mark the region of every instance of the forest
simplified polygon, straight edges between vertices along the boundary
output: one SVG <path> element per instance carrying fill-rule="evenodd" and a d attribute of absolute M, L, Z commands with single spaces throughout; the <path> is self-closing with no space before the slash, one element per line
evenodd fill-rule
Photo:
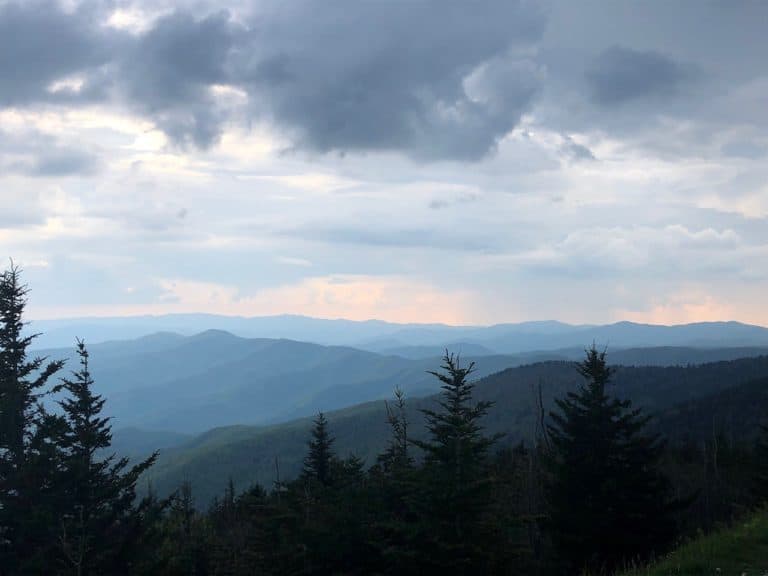
<path fill-rule="evenodd" d="M 511 441 L 497 425 L 513 411 L 476 388 L 475 366 L 446 350 L 442 363 L 428 373 L 441 386 L 437 402 L 414 401 L 398 388 L 386 406 L 384 449 L 370 458 L 338 451 L 334 419 L 318 413 L 304 444 L 301 470 L 281 477 L 280 458 L 275 458 L 273 482 L 237 487 L 227 470 L 211 470 L 227 487 L 210 502 L 197 502 L 194 481 L 184 479 L 168 494 L 143 486 L 159 455 L 130 459 L 113 451 L 111 421 L 104 413 L 106 398 L 96 393 L 85 341 L 76 342 L 75 364 L 37 356 L 29 349 L 36 337 L 24 329 L 28 292 L 18 268 L 11 267 L 0 276 L 0 575 L 56 574 L 97 575 L 398 574 L 611 574 L 659 557 L 690 537 L 744 517 L 768 499 L 768 431 L 759 427 L 766 409 L 764 358 L 699 366 L 696 383 L 709 393 L 691 400 L 680 389 L 664 401 L 651 399 L 642 372 L 612 368 L 607 350 L 591 345 L 578 362 L 560 362 L 557 369 L 575 372 L 581 384 L 574 388 L 539 385 L 536 404 L 525 408 L 532 432 L 526 441 Z M 681 369 L 653 369 L 662 382 L 695 374 Z M 637 392 L 633 398 L 615 392 L 617 378 Z M 722 387 L 723 380 L 738 380 L 738 385 Z M 721 425 L 727 412 L 730 426 Z"/>

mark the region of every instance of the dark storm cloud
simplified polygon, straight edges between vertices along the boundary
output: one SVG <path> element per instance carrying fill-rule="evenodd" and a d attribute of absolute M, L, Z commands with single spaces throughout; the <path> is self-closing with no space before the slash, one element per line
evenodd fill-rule
<path fill-rule="evenodd" d="M 83 78 L 84 84 L 77 93 L 65 88 L 57 92 L 48 91 L 53 83 L 71 75 L 93 71 L 109 60 L 112 40 L 99 34 L 92 15 L 84 9 L 69 13 L 62 11 L 57 4 L 46 2 L 25 2 L 0 5 L 0 105 L 23 105 L 43 101 L 63 101 L 92 96 L 95 88 L 88 83 L 88 78 Z"/>
<path fill-rule="evenodd" d="M 541 72 L 525 52 L 541 38 L 544 20 L 531 2 L 495 0 L 479 3 L 469 11 L 464 4 L 432 0 L 414 3 L 375 3 L 358 1 L 269 3 L 253 16 L 243 19 L 226 12 L 198 16 L 179 10 L 155 21 L 147 32 L 133 36 L 103 25 L 109 13 L 97 2 L 68 14 L 52 2 L 12 4 L 0 9 L 0 104 L 28 105 L 39 101 L 116 98 L 154 121 L 174 142 L 206 148 L 216 141 L 225 122 L 267 118 L 292 137 L 292 147 L 324 153 L 372 150 L 396 150 L 421 160 L 455 159 L 472 160 L 485 156 L 530 107 L 541 85 Z M 250 102 L 247 114 L 237 114 L 211 92 L 215 85 L 228 85 L 247 92 Z M 65 87 L 52 95 L 51 83 L 76 74 L 86 81 L 80 91 Z"/>
<path fill-rule="evenodd" d="M 512 129 L 530 105 L 540 83 L 536 68 L 526 57 L 513 54 L 514 50 L 530 46 L 541 36 L 543 21 L 529 2 L 493 1 L 474 4 L 469 11 L 463 3 L 427 1 L 412 3 L 333 2 L 320 5 L 311 2 L 284 3 L 260 16 L 250 49 L 243 52 L 260 105 L 278 123 L 293 130 L 298 144 L 318 151 L 381 150 L 403 150 L 413 157 L 424 159 L 477 159 L 491 150 L 498 139 Z"/>
<path fill-rule="evenodd" d="M 179 143 L 193 143 L 199 147 L 206 148 L 218 138 L 224 116 L 218 111 L 210 89 L 214 85 L 227 83 L 236 79 L 229 78 L 226 69 L 228 55 L 233 47 L 233 30 L 227 13 L 221 12 L 197 21 L 189 14 L 175 13 L 160 19 L 151 30 L 137 39 L 127 52 L 119 67 L 120 75 L 118 80 L 125 97 L 142 112 L 154 119 L 170 138 Z"/>
<path fill-rule="evenodd" d="M 217 142 L 227 123 L 248 127 L 253 122 L 267 121 L 287 140 L 289 149 L 321 153 L 398 152 L 418 161 L 476 161 L 488 156 L 526 113 L 557 133 L 595 128 L 619 134 L 642 132 L 659 116 L 700 119 L 718 117 L 705 82 L 688 91 L 699 107 L 668 96 L 683 92 L 699 75 L 702 50 L 717 73 L 755 79 L 750 58 L 740 52 L 720 55 L 730 63 L 726 67 L 699 37 L 724 35 L 723 46 L 738 45 L 729 38 L 759 16 L 749 13 L 734 20 L 711 5 L 690 26 L 705 31 L 697 35 L 676 23 L 692 16 L 689 8 L 662 11 L 648 3 L 627 4 L 627 10 L 574 8 L 569 2 L 538 3 L 526 0 L 489 0 L 471 4 L 433 0 L 414 2 L 362 2 L 355 0 L 234 3 L 231 11 L 216 11 L 214 3 L 162 3 L 169 11 L 134 34 L 107 25 L 112 9 L 123 4 L 109 0 L 80 2 L 72 11 L 52 0 L 0 4 L 0 106 L 30 107 L 50 103 L 75 106 L 85 101 L 122 105 L 155 123 L 175 144 L 206 149 Z M 749 87 L 733 83 L 748 102 L 735 108 L 724 95 L 721 108 L 742 110 L 754 120 Z M 680 30 L 662 53 L 653 51 L 664 24 Z M 590 160 L 591 151 L 574 142 L 561 151 L 570 160 Z M 706 68 L 707 78 L 717 78 Z M 151 14 L 153 3 L 144 5 Z"/>
<path fill-rule="evenodd" d="M 601 105 L 610 106 L 620 105 L 626 102 L 652 97 L 667 96 L 673 94 L 693 77 L 693 72 L 665 55 L 650 51 L 638 51 L 618 46 L 614 46 L 602 52 L 595 60 L 586 75 L 594 100 Z"/>

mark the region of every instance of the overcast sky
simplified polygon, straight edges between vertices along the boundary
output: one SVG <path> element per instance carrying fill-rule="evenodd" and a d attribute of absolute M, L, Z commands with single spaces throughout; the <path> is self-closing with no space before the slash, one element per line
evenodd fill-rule
<path fill-rule="evenodd" d="M 768 2 L 728 0 L 618 2 L 526 1 L 183 1 L 0 2 L 0 257 L 21 263 L 32 292 L 29 312 L 35 318 L 180 312 L 256 315 L 286 313 L 413 322 L 486 323 L 543 319 L 598 323 L 624 319 L 661 323 L 730 319 L 768 324 Z"/>

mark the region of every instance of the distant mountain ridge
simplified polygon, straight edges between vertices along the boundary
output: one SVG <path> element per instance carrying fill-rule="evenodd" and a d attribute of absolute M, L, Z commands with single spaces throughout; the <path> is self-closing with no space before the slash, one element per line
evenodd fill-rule
<path fill-rule="evenodd" d="M 768 328 L 736 322 L 706 322 L 669 326 L 633 323 L 624 321 L 605 325 L 571 325 L 556 321 L 540 321 L 500 324 L 489 326 L 453 326 L 438 324 L 397 324 L 376 320 L 365 321 L 331 320 L 288 315 L 251 318 L 194 314 L 34 321 L 29 329 L 43 334 L 35 344 L 39 348 L 71 346 L 77 336 L 91 343 L 133 339 L 160 332 L 189 336 L 211 329 L 221 330 L 246 338 L 288 339 L 327 345 L 342 345 L 379 353 L 395 353 L 408 357 L 422 357 L 426 354 L 432 355 L 435 348 L 445 348 L 460 343 L 473 353 L 481 348 L 489 354 L 509 354 L 587 346 L 593 342 L 615 348 L 658 346 L 710 347 L 768 346 Z"/>
<path fill-rule="evenodd" d="M 114 418 L 115 427 L 195 434 L 214 427 L 236 424 L 271 424 L 391 396 L 395 387 L 400 387 L 411 396 L 426 396 L 438 390 L 438 383 L 426 372 L 438 366 L 443 349 L 437 346 L 421 349 L 415 354 L 382 354 L 346 346 L 328 346 L 286 339 L 243 338 L 221 330 L 208 330 L 192 336 L 160 333 L 122 342 L 113 341 L 89 346 L 92 372 L 96 382 L 96 391 L 107 397 L 106 414 Z M 710 349 L 674 347 L 640 349 L 611 349 L 612 360 L 618 364 L 647 365 L 691 364 L 765 354 L 768 347 L 741 347 Z M 478 378 L 509 368 L 541 361 L 578 359 L 583 353 L 584 342 L 570 348 L 490 355 L 488 348 L 459 344 L 451 350 L 461 352 L 463 361 L 478 361 Z M 50 358 L 71 359 L 73 347 L 40 351 Z"/>

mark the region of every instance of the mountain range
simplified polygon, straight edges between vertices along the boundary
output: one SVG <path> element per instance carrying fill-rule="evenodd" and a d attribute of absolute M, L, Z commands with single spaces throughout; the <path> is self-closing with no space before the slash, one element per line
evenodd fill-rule
<path fill-rule="evenodd" d="M 661 346 L 716 347 L 753 346 L 768 346 L 768 328 L 734 322 L 709 322 L 670 326 L 621 322 L 605 325 L 572 325 L 554 321 L 541 321 L 485 326 L 453 326 L 438 324 L 397 324 L 374 320 L 361 322 L 310 318 L 301 316 L 242 317 L 190 314 L 35 321 L 29 329 L 42 335 L 36 342 L 38 348 L 69 347 L 78 336 L 93 344 L 107 341 L 132 339 L 159 332 L 169 332 L 188 336 L 212 329 L 226 331 L 238 336 L 249 338 L 287 339 L 327 345 L 349 346 L 368 351 L 412 357 L 428 357 L 446 347 L 456 350 L 464 348 L 470 354 L 508 354 L 537 351 L 549 351 L 574 347 L 581 348 L 594 342 L 614 348 Z"/>

